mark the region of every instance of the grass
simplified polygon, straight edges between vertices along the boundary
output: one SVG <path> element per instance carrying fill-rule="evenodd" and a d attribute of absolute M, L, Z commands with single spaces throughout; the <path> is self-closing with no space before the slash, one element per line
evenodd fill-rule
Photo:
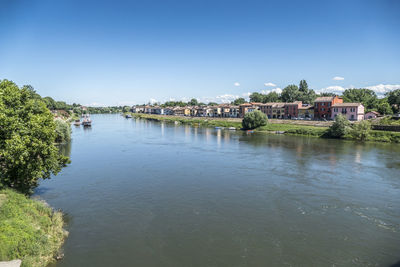
<path fill-rule="evenodd" d="M 63 227 L 63 220 L 62 213 L 54 211 L 46 204 L 40 201 L 31 199 L 22 194 L 9 189 L 0 190 L 0 261 L 7 261 L 17 259 L 22 259 L 22 266 L 46 266 L 49 262 L 53 261 L 61 246 L 67 234 Z"/>

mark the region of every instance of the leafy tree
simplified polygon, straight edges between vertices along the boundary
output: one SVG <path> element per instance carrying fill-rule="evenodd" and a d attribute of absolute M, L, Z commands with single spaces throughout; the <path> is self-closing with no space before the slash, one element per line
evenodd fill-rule
<path fill-rule="evenodd" d="M 388 103 L 386 98 L 382 99 L 381 99 L 380 103 L 377 106 L 377 110 L 380 114 L 384 115 L 393 114 L 393 111 L 389 103 Z"/>
<path fill-rule="evenodd" d="M 131 107 L 127 106 L 125 106 L 122 108 L 122 112 L 125 113 L 130 111 Z"/>
<path fill-rule="evenodd" d="M 300 92 L 300 94 L 298 100 L 302 101 L 304 103 L 310 104 L 314 103 L 314 99 L 315 100 L 317 96 L 314 90 L 311 89 L 306 92 Z"/>
<path fill-rule="evenodd" d="M 64 143 L 71 140 L 71 128 L 70 124 L 60 119 L 56 119 L 58 120 L 55 120 L 56 128 L 55 127 L 56 136 L 55 141 L 58 143 Z"/>
<path fill-rule="evenodd" d="M 364 88 L 360 89 L 346 89 L 343 94 L 343 98 L 344 102 L 359 102 L 363 104 L 366 108 L 368 110 L 375 109 L 378 103 L 378 99 L 376 94 L 373 90 L 367 89 L 362 89 Z"/>
<path fill-rule="evenodd" d="M 286 87 L 285 87 L 282 92 L 281 97 L 283 102 L 292 102 L 297 101 L 300 95 L 299 90 L 299 88 L 295 85 L 290 85 Z"/>
<path fill-rule="evenodd" d="M 335 93 L 327 92 L 323 92 L 318 95 L 322 97 L 327 97 L 336 96 L 336 94 Z"/>
<path fill-rule="evenodd" d="M 219 104 L 215 102 L 209 102 L 208 105 L 211 106 L 216 106 Z"/>
<path fill-rule="evenodd" d="M 280 99 L 280 97 L 278 93 L 276 92 L 271 92 L 266 95 L 265 94 L 265 98 L 263 102 L 263 103 L 272 102 L 278 102 Z"/>
<path fill-rule="evenodd" d="M 53 98 L 49 97 L 44 97 L 42 100 L 44 101 L 48 109 L 49 108 L 50 110 L 54 110 L 56 109 L 56 105 L 57 105 L 55 100 Z"/>
<path fill-rule="evenodd" d="M 307 80 L 301 80 L 299 86 L 299 91 L 303 93 L 308 93 L 308 85 L 306 81 Z"/>
<path fill-rule="evenodd" d="M 35 89 L 30 85 L 25 85 L 21 88 L 27 91 L 31 96 L 31 98 L 36 99 L 41 99 L 41 96 L 40 95 L 36 93 Z"/>
<path fill-rule="evenodd" d="M 355 124 L 351 132 L 352 137 L 357 140 L 364 141 L 369 137 L 369 134 L 371 130 L 371 123 L 368 121 L 364 120 L 359 123 Z"/>
<path fill-rule="evenodd" d="M 249 97 L 250 99 L 250 102 L 255 102 L 264 103 L 265 95 L 261 94 L 257 92 L 252 93 Z"/>
<path fill-rule="evenodd" d="M 232 103 L 234 105 L 240 105 L 246 103 L 246 100 L 243 98 L 239 98 L 235 99 Z"/>
<path fill-rule="evenodd" d="M 400 89 L 397 89 L 390 92 L 386 93 L 385 97 L 386 96 L 388 100 L 388 103 L 392 106 L 393 112 L 399 112 L 400 108 Z"/>
<path fill-rule="evenodd" d="M 346 117 L 340 114 L 338 115 L 337 115 L 334 122 L 330 127 L 328 131 L 328 135 L 332 137 L 339 138 L 343 137 L 345 135 L 349 132 L 350 127 L 349 126 L 350 124 Z"/>
<path fill-rule="evenodd" d="M 31 92 L 26 89 L 19 89 L 15 83 L 3 79 L 0 83 L 0 187 L 10 187 L 24 193 L 29 193 L 33 188 L 37 186 L 39 178 L 48 179 L 53 174 L 57 174 L 68 161 L 67 157 L 61 155 L 55 145 L 56 134 L 55 129 L 56 127 L 53 116 L 42 100 L 33 98 Z"/>
<path fill-rule="evenodd" d="M 258 110 L 252 112 L 246 113 L 242 121 L 242 125 L 244 129 L 254 129 L 261 126 L 265 126 L 268 122 L 268 120 L 265 114 Z"/>
<path fill-rule="evenodd" d="M 199 104 L 197 99 L 193 98 L 194 99 L 192 99 L 187 103 L 191 106 L 197 106 Z"/>

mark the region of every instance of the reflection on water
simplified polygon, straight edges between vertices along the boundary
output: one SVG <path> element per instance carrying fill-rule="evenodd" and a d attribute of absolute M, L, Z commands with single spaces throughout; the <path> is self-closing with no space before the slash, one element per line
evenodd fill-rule
<path fill-rule="evenodd" d="M 43 182 L 36 192 L 53 206 L 68 213 L 70 220 L 68 227 L 70 235 L 64 246 L 66 258 L 56 264 L 59 266 L 314 266 L 389 266 L 399 260 L 400 234 L 400 146 L 391 144 L 360 144 L 352 142 L 280 135 L 248 134 L 242 132 L 154 122 L 136 119 L 128 120 L 116 115 L 93 115 L 93 130 L 73 129 L 73 141 L 64 153 L 71 153 L 72 164 L 63 170 L 58 177 Z"/>

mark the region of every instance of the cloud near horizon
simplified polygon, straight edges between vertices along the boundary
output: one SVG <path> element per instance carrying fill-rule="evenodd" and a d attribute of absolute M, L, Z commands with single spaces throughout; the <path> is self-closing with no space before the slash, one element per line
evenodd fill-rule
<path fill-rule="evenodd" d="M 240 83 L 239 82 L 236 82 L 235 81 L 234 86 L 239 87 L 240 85 Z"/>
<path fill-rule="evenodd" d="M 384 97 L 385 94 L 391 91 L 398 89 L 400 89 L 400 84 L 393 84 L 395 85 L 387 84 L 378 84 L 378 85 L 362 87 L 364 88 L 372 90 L 376 93 L 378 97 Z M 315 91 L 318 93 L 323 93 L 327 92 L 332 93 L 341 94 L 347 89 L 356 88 L 353 86 L 346 87 L 338 86 L 331 86 L 324 88 Z"/>
<path fill-rule="evenodd" d="M 264 83 L 264 86 L 269 87 L 275 87 L 276 85 L 276 84 L 269 82 L 268 83 Z"/>

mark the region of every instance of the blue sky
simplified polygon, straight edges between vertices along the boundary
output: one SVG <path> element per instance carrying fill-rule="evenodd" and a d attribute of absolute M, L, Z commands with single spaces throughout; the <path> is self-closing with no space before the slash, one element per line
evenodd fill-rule
<path fill-rule="evenodd" d="M 187 99 L 193 97 L 206 101 L 227 101 L 254 91 L 263 92 L 278 91 L 288 85 L 306 79 L 311 87 L 318 91 L 332 91 L 339 92 L 349 87 L 369 87 L 381 94 L 400 87 L 400 1 L 393 0 L 359 1 L 354 0 L 340 1 L 199 1 L 155 1 L 70 1 L 0 0 L 0 79 L 10 79 L 20 85 L 31 84 L 43 96 L 49 96 L 72 103 L 109 105 L 143 103 L 151 99 L 159 101 Z"/>

